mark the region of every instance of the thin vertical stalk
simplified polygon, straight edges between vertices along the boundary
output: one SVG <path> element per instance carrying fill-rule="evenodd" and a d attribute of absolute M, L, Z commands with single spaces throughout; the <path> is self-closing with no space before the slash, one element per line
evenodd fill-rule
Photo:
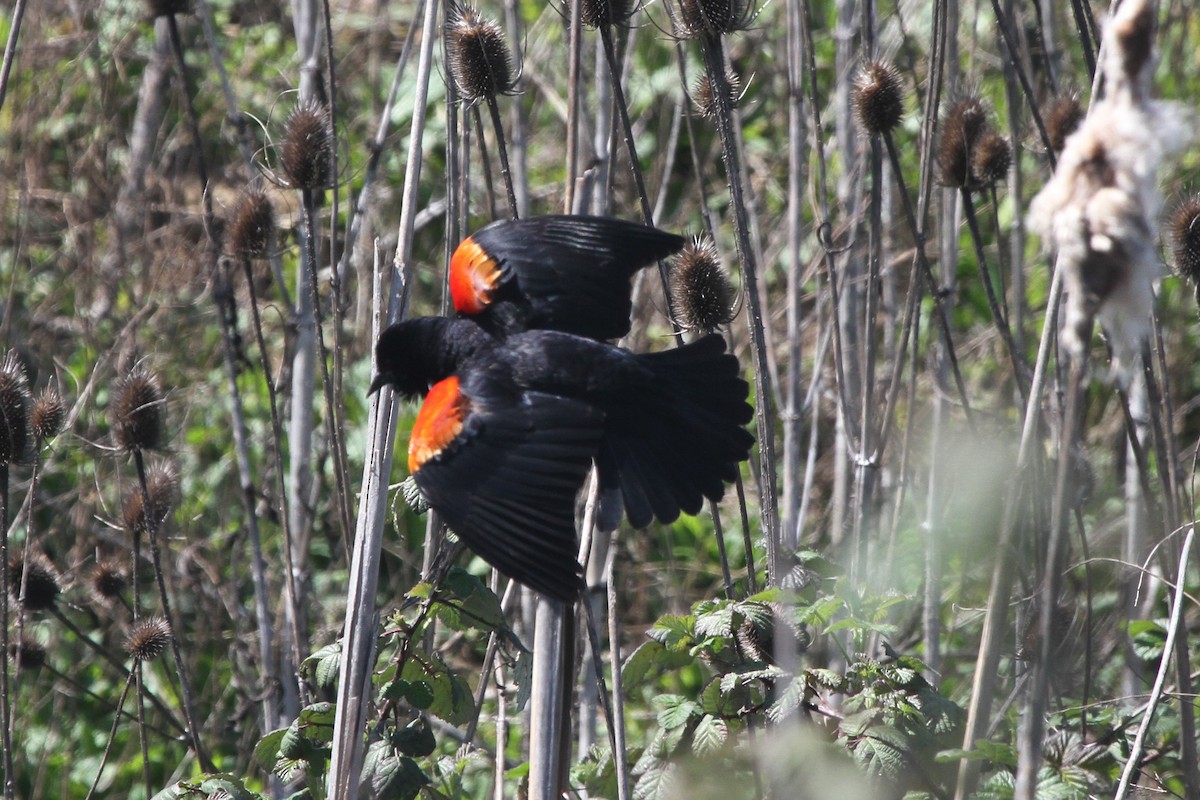
<path fill-rule="evenodd" d="M 15 782 L 13 770 L 13 753 L 10 723 L 11 719 L 8 653 L 9 649 L 9 627 L 8 622 L 10 585 L 9 550 L 9 464 L 5 460 L 0 466 L 0 619 L 3 629 L 0 633 L 0 697 L 0 723 L 3 727 L 2 736 L 4 775 L 4 800 L 11 800 L 15 795 Z M 29 571 L 23 567 L 23 574 Z"/>
<path fill-rule="evenodd" d="M 0 65 L 0 111 L 3 108 L 19 35 L 22 27 L 22 23 L 26 5 L 26 0 L 16 0 L 13 10 L 9 33 L 4 50 L 3 61 Z M 11 778 L 6 776 L 6 784 L 11 782 Z"/>

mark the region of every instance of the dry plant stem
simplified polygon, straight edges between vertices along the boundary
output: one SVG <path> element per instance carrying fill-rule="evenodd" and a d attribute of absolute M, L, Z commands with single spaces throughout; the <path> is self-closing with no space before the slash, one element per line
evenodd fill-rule
<path fill-rule="evenodd" d="M 3 462 L 0 466 L 0 621 L 4 630 L 0 633 L 0 697 L 0 722 L 3 726 L 2 737 L 4 772 L 4 797 L 8 800 L 14 797 L 15 785 L 13 770 L 11 720 L 9 673 L 9 627 L 8 623 L 10 586 L 9 553 L 9 465 Z M 23 568 L 23 574 L 29 571 Z"/>
<path fill-rule="evenodd" d="M 564 767 L 560 743 L 568 736 L 563 726 L 565 706 L 562 688 L 568 667 L 565 655 L 569 647 L 566 632 L 573 610 L 560 601 L 541 597 L 537 607 L 534 639 L 536 643 L 534 650 L 531 707 L 529 758 L 529 800 L 549 800 L 560 796 L 562 771 Z"/>
<path fill-rule="evenodd" d="M 377 177 L 379 163 L 384 152 L 387 138 L 391 128 L 392 115 L 405 69 L 409 60 L 417 31 L 420 24 L 421 6 L 418 6 L 410 23 L 401 52 L 397 60 L 386 100 L 380 114 L 374 137 L 367 145 L 369 154 L 356 202 L 352 208 L 344 246 L 337 269 L 340 281 L 345 276 L 355 252 L 356 245 L 371 198 L 371 191 Z"/>
<path fill-rule="evenodd" d="M 27 0 L 16 0 L 13 10 L 10 28 L 3 55 L 3 61 L 0 65 L 0 110 L 4 105 L 10 76 L 16 48 L 21 28 Z M 6 787 L 11 781 L 11 769 L 6 774 Z"/>
<path fill-rule="evenodd" d="M 341 679 L 338 688 L 331 761 L 327 782 L 327 796 L 332 800 L 351 800 L 358 797 L 365 720 L 376 641 L 376 615 L 374 602 L 378 581 L 378 560 L 387 513 L 387 489 L 394 449 L 393 445 L 398 412 L 392 390 L 386 387 L 373 396 L 368 415 L 367 445 L 357 525 L 352 545 L 346 615 L 344 624 Z M 375 292 L 388 291 L 386 315 L 380 320 L 383 299 L 377 300 L 371 340 L 384 326 L 401 319 L 407 304 L 409 266 L 417 207 L 429 84 L 438 25 L 437 0 L 425 0 L 424 21 L 413 102 L 413 108 L 396 251 L 387 282 L 376 268 Z"/>
<path fill-rule="evenodd" d="M 1018 50 L 1009 26 L 1009 19 L 1002 9 L 998 0 L 992 0 L 992 8 L 1007 51 L 1011 56 L 1008 61 L 1016 75 L 1024 93 L 1036 129 L 1053 168 L 1055 161 L 1054 151 L 1039 110 L 1036 94 L 1026 74 L 1021 61 L 1016 55 Z M 1088 49 L 1085 45 L 1085 54 Z"/>
<path fill-rule="evenodd" d="M 516 220 L 519 216 L 518 207 L 509 160 L 507 144 L 497 100 L 494 94 L 489 94 L 486 99 L 495 135 L 498 153 L 509 206 L 510 218 Z M 482 134 L 480 140 L 482 149 Z"/>
<path fill-rule="evenodd" d="M 135 660 L 130 676 L 135 680 L 137 688 L 137 713 L 139 744 L 141 751 L 143 779 L 148 797 L 152 796 L 152 785 L 149 765 L 148 738 L 143 697 L 146 690 L 144 684 L 143 661 Z M 119 716 L 114 721 L 114 732 L 118 720 Z M 98 778 L 101 770 L 97 771 Z M 128 680 L 125 687 L 128 688 Z"/>
<path fill-rule="evenodd" d="M 1095 24 L 1083 0 L 1071 0 L 1071 6 L 1078 36 L 1090 79 L 1094 79 L 1097 70 L 1096 57 L 1096 44 L 1099 40 Z"/>
<path fill-rule="evenodd" d="M 237 104 L 219 46 L 211 11 L 206 0 L 192 0 L 191 7 L 200 19 L 212 62 L 220 81 L 225 102 L 227 119 L 235 128 L 240 153 L 250 175 L 255 174 L 254 157 L 255 144 L 247 122 L 247 117 L 238 110 Z"/>
<path fill-rule="evenodd" d="M 607 612 L 612 682 L 613 727 L 612 731 L 614 754 L 622 754 L 626 752 L 627 745 L 622 677 L 621 635 L 620 616 L 617 595 L 617 585 L 615 581 L 615 558 L 611 549 L 605 572 L 605 579 L 607 598 Z M 620 757 L 613 757 L 616 774 L 618 800 L 629 800 L 631 781 L 627 759 Z"/>
<path fill-rule="evenodd" d="M 343 540 L 348 554 L 351 546 L 350 537 L 351 503 L 349 499 L 348 475 L 339 465 L 344 462 L 345 445 L 344 441 L 345 427 L 340 423 L 337 409 L 339 405 L 339 393 L 335 380 L 335 374 L 331 374 L 329 352 L 324 337 L 323 315 L 321 309 L 319 283 L 316 262 L 315 197 L 312 189 L 302 189 L 301 194 L 301 235 L 308 243 L 303 252 L 308 272 L 308 280 L 315 326 L 315 339 L 317 346 L 317 359 L 321 369 L 323 389 L 327 415 L 326 425 L 335 459 L 339 464 L 334 471 L 339 516 L 343 522 Z M 336 308 L 340 303 L 334 286 L 332 305 Z M 335 333 L 335 347 L 338 338 Z"/>
<path fill-rule="evenodd" d="M 134 670 L 129 673 L 118 701 L 113 723 L 102 756 L 101 760 L 86 798 L 90 800 L 94 795 L 111 751 L 122 714 L 122 710 L 135 676 L 140 670 L 140 665 L 135 663 Z M 149 773 L 149 761 L 146 748 L 142 714 L 139 706 L 139 732 L 141 737 L 143 750 L 142 755 L 143 778 L 148 797 L 152 796 L 152 789 Z"/>
<path fill-rule="evenodd" d="M 475 126 L 476 135 L 481 163 L 481 171 L 485 184 L 486 190 L 488 217 L 496 220 L 497 214 L 493 176 L 490 153 L 486 145 L 486 139 L 484 133 L 482 120 L 478 105 L 471 106 L 470 117 Z M 464 145 L 464 152 L 469 151 L 469 140 Z"/>
<path fill-rule="evenodd" d="M 575 195 L 579 164 L 580 115 L 582 36 L 581 0 L 571 0 L 567 5 L 569 10 L 568 21 L 568 88 L 565 157 L 564 213 L 573 213 L 575 209 Z"/>
<path fill-rule="evenodd" d="M 1091 692 L 1092 670 L 1093 620 L 1094 607 L 1093 596 L 1093 580 L 1090 551 L 1087 540 L 1087 533 L 1081 507 L 1076 503 L 1073 511 L 1080 542 L 1080 549 L 1084 571 L 1085 598 L 1084 647 L 1084 670 L 1080 711 L 1080 727 L 1082 740 L 1088 741 L 1088 711 Z"/>
<path fill-rule="evenodd" d="M 1038 642 L 1037 655 L 1029 697 L 1024 711 L 1023 730 L 1018 742 L 1018 758 L 1015 796 L 1016 800 L 1036 800 L 1039 773 L 1041 769 L 1045 718 L 1049 700 L 1050 673 L 1055 645 L 1054 624 L 1057 613 L 1068 534 L 1069 504 L 1067 494 L 1071 481 L 1072 453 L 1080 424 L 1084 416 L 1084 390 L 1087 372 L 1087 353 L 1082 358 L 1072 361 L 1058 451 L 1057 473 L 1053 498 L 1051 522 L 1039 599 Z"/>
<path fill-rule="evenodd" d="M 209 772 L 215 771 L 215 766 L 202 746 L 187 671 L 179 648 L 177 630 L 173 617 L 167 592 L 158 537 L 157 511 L 150 498 L 147 485 L 145 464 L 142 450 L 133 450 L 145 515 L 145 526 L 150 543 L 152 560 L 163 613 L 169 628 L 169 642 L 180 685 L 180 696 L 191 744 L 203 770 Z"/>
<path fill-rule="evenodd" d="M 474 701 L 474 711 L 464 733 L 464 739 L 468 742 L 474 741 L 482 711 L 482 706 L 488 682 L 488 677 L 493 673 L 493 666 L 498 644 L 498 636 L 493 630 L 489 637 L 482 666 L 479 672 L 480 680 L 476 690 Z M 510 580 L 500 602 L 502 613 L 508 615 L 517 596 L 516 590 L 517 586 L 516 582 Z"/>
<path fill-rule="evenodd" d="M 1012 555 L 1010 549 L 1019 516 L 1019 503 L 1029 487 L 1021 478 L 1034 451 L 1034 439 L 1040 417 L 1041 399 L 1058 323 L 1058 309 L 1063 291 L 1061 271 L 1054 267 L 1039 349 L 1023 418 L 1021 438 L 1013 474 L 1017 477 L 1009 489 L 994 549 L 996 556 L 972 685 L 964 732 L 963 749 L 974 749 L 977 740 L 985 736 L 997 682 L 997 670 L 1002 650 L 1012 578 Z M 955 799 L 964 800 L 973 790 L 979 774 L 979 762 L 965 758 L 960 761 Z"/>
<path fill-rule="evenodd" d="M 969 189 L 963 188 L 960 191 L 964 213 L 976 252 L 976 259 L 992 317 L 1004 343 L 1008 353 L 1014 381 L 1022 402 L 1027 393 L 1024 378 L 1025 369 L 1015 345 L 1007 319 L 1000 305 L 988 268 L 984 250 L 984 245 L 974 206 L 973 198 Z"/>
<path fill-rule="evenodd" d="M 1176 644 L 1182 625 L 1186 572 L 1196 528 L 1192 525 L 1189 529 L 1183 545 L 1179 560 L 1171 615 L 1166 634 L 1163 651 L 1153 687 L 1129 756 L 1124 766 L 1114 800 L 1123 800 L 1128 795 L 1132 778 L 1140 769 L 1141 756 L 1144 751 L 1147 737 L 1157 706 L 1161 702 L 1172 655 L 1178 655 Z M 1181 697 L 1181 704 L 1187 704 L 1190 700 L 1186 695 Z M 1186 631 L 1183 638 L 1186 642 Z"/>
<path fill-rule="evenodd" d="M 767 545 L 768 585 L 777 585 L 781 561 L 779 549 L 779 528 L 776 505 L 777 484 L 774 433 L 774 412 L 765 342 L 763 310 L 760 305 L 758 288 L 759 278 L 754 249 L 751 243 L 746 204 L 744 199 L 741 157 L 735 138 L 732 101 L 724 64 L 722 39 L 706 34 L 701 44 L 706 69 L 718 108 L 717 123 L 721 141 L 734 216 L 736 242 L 743 278 L 753 359 L 757 426 L 762 478 L 760 509 L 763 532 Z"/>
<path fill-rule="evenodd" d="M 898 193 L 905 214 L 905 218 L 916 247 L 916 262 L 925 280 L 927 290 L 934 304 L 936 312 L 935 316 L 942 337 L 942 341 L 959 394 L 959 398 L 969 425 L 974 428 L 974 417 L 960 369 L 945 307 L 925 249 L 926 237 L 924 229 L 920 227 L 906 186 L 894 140 L 889 133 L 883 136 L 888 155 L 892 174 L 897 183 Z"/>

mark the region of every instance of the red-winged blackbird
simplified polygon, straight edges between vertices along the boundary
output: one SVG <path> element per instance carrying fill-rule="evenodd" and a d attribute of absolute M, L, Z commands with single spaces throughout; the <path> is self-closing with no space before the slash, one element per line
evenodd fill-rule
<path fill-rule="evenodd" d="M 452 254 L 449 279 L 454 308 L 462 316 L 473 319 L 488 332 L 501 338 L 528 329 L 558 330 L 594 339 L 616 339 L 629 332 L 631 311 L 630 280 L 637 271 L 680 250 L 686 241 L 680 236 L 640 224 L 602 216 L 552 215 L 494 222 L 466 238 Z"/>
<path fill-rule="evenodd" d="M 746 400 L 748 388 L 735 357 L 726 353 L 724 340 L 718 335 L 707 336 L 678 348 L 650 354 L 635 354 L 618 347 L 559 331 L 526 331 L 498 341 L 469 320 L 428 317 L 397 323 L 383 332 L 376 346 L 377 375 L 371 389 L 390 384 L 405 397 L 414 398 L 450 375 L 477 383 L 486 376 L 507 380 L 524 390 L 585 402 L 603 415 L 603 437 L 594 453 L 600 479 L 600 506 L 597 524 L 603 530 L 615 529 L 625 511 L 633 528 L 645 527 L 655 518 L 670 523 L 682 512 L 697 514 L 706 498 L 718 500 L 724 493 L 724 483 L 736 479 L 739 462 L 747 458 L 754 439 L 744 426 L 754 414 Z M 426 445 L 415 429 L 409 446 L 441 452 L 441 441 Z M 419 487 L 422 481 L 419 470 L 415 476 Z"/>
<path fill-rule="evenodd" d="M 503 368 L 482 366 L 443 379 L 432 386 L 415 422 L 410 440 L 408 466 L 424 497 L 468 546 L 497 569 L 547 596 L 569 602 L 576 598 L 582 585 L 581 569 L 576 559 L 575 501 L 603 432 L 603 413 L 585 403 L 517 387 Z"/>

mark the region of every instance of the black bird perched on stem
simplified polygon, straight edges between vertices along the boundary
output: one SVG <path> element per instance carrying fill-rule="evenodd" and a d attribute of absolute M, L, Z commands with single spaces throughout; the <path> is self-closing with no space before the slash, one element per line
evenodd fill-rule
<path fill-rule="evenodd" d="M 645 527 L 655 518 L 670 523 L 682 512 L 698 513 L 706 497 L 718 501 L 754 442 L 744 427 L 754 413 L 746 401 L 748 386 L 720 336 L 710 335 L 676 349 L 643 355 L 561 331 L 532 330 L 497 339 L 469 320 L 425 317 L 397 323 L 383 332 L 376 346 L 377 373 L 371 390 L 389 385 L 408 399 L 428 393 L 410 439 L 409 466 L 418 487 L 451 528 L 480 555 L 509 576 L 558 599 L 573 599 L 579 588 L 579 569 L 574 552 L 560 543 L 574 543 L 574 499 L 594 458 L 600 479 L 599 528 L 611 531 L 626 512 L 633 527 Z"/>

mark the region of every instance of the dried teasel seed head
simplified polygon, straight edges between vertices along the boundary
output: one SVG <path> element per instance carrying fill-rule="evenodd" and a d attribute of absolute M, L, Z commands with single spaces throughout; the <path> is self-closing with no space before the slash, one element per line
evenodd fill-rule
<path fill-rule="evenodd" d="M 268 256 L 276 223 L 274 206 L 268 195 L 261 191 L 254 189 L 244 192 L 235 210 L 229 236 L 230 247 L 235 255 L 245 258 L 254 259 Z"/>
<path fill-rule="evenodd" d="M 28 449 L 30 433 L 30 394 L 27 375 L 16 353 L 11 350 L 0 363 L 0 465 L 7 466 L 23 458 Z"/>
<path fill-rule="evenodd" d="M 866 132 L 872 136 L 888 134 L 898 126 L 903 116 L 903 104 L 904 90 L 899 72 L 887 62 L 876 61 L 865 64 L 854 82 L 854 107 L 860 123 Z"/>
<path fill-rule="evenodd" d="M 487 98 L 513 93 L 516 83 L 511 52 L 500 25 L 494 21 L 484 17 L 473 7 L 456 3 L 451 8 L 444 32 L 448 69 L 462 98 L 468 102 L 475 103 Z"/>
<path fill-rule="evenodd" d="M 293 188 L 308 190 L 323 189 L 331 183 L 333 146 L 327 109 L 317 101 L 300 102 L 290 115 L 285 125 L 284 140 L 280 155 L 280 162 L 288 182 Z"/>
<path fill-rule="evenodd" d="M 708 236 L 696 238 L 682 249 L 676 259 L 671 272 L 671 287 L 678 324 L 686 330 L 710 332 L 732 320 L 735 293 L 722 264 L 714 243 Z"/>
<path fill-rule="evenodd" d="M 31 431 L 36 441 L 44 442 L 54 439 L 61 431 L 66 418 L 66 405 L 59 391 L 55 387 L 47 385 L 41 392 L 33 403 L 31 415 Z"/>
<path fill-rule="evenodd" d="M 188 0 L 146 0 L 146 4 L 147 10 L 152 18 L 156 18 L 160 17 L 186 13 L 189 11 L 189 4 Z"/>
<path fill-rule="evenodd" d="M 141 366 L 137 366 L 116 384 L 111 408 L 113 429 L 117 445 L 127 452 L 158 449 L 163 446 L 165 438 L 164 411 L 164 399 L 155 375 Z"/>
<path fill-rule="evenodd" d="M 157 463 L 148 468 L 146 476 L 146 491 L 144 496 L 140 485 L 134 483 L 125 498 L 122 508 L 122 519 L 125 529 L 131 533 L 147 533 L 146 497 L 155 513 L 152 517 L 156 530 L 163 524 L 179 499 L 179 488 L 178 475 L 174 467 L 168 463 Z"/>
<path fill-rule="evenodd" d="M 987 112 L 981 100 L 975 97 L 968 97 L 952 104 L 946 113 L 937 159 L 941 181 L 944 185 L 959 188 L 971 188 L 974 182 L 971 167 L 972 156 L 980 136 L 987 127 Z"/>
<path fill-rule="evenodd" d="M 1183 201 L 1169 216 L 1167 226 L 1173 261 L 1173 267 L 1178 274 L 1200 285 L 1200 195 L 1196 195 Z"/>
<path fill-rule="evenodd" d="M 126 641 L 125 648 L 127 653 L 137 661 L 149 661 L 157 658 L 165 652 L 170 643 L 171 629 L 167 621 L 161 617 L 155 616 L 142 618 L 136 622 Z"/>
<path fill-rule="evenodd" d="M 993 130 L 988 129 L 980 136 L 972 153 L 971 170 L 976 186 L 985 187 L 990 186 L 1006 178 L 1012 162 L 1012 150 L 1007 139 Z"/>
<path fill-rule="evenodd" d="M 88 584 L 92 594 L 99 603 L 107 604 L 121 597 L 128 586 L 128 577 L 124 568 L 119 562 L 108 560 L 99 562 L 91 571 L 88 580 Z"/>
<path fill-rule="evenodd" d="M 584 25 L 590 28 L 597 28 L 621 23 L 630 17 L 636 7 L 632 0 L 581 0 L 581 20 Z"/>
<path fill-rule="evenodd" d="M 47 651 L 42 645 L 28 638 L 24 638 L 9 644 L 9 659 L 18 664 L 22 670 L 34 671 L 44 666 L 47 661 Z"/>
<path fill-rule="evenodd" d="M 706 35 L 717 36 L 730 34 L 744 29 L 748 26 L 754 15 L 751 0 L 679 0 L 679 10 L 676 35 L 680 38 L 693 39 Z"/>
<path fill-rule="evenodd" d="M 716 119 L 720 113 L 720 109 L 717 95 L 707 73 L 703 73 L 697 80 L 693 94 L 693 100 L 700 115 L 707 119 Z M 732 71 L 727 71 L 725 77 L 728 89 L 728 95 L 730 107 L 736 106 L 740 96 L 741 84 L 740 77 Z"/>
<path fill-rule="evenodd" d="M 61 591 L 59 576 L 53 565 L 45 555 L 39 552 L 32 552 L 27 560 L 22 553 L 14 555 L 9 562 L 9 591 L 14 600 L 19 598 L 24 583 L 24 609 L 31 611 L 42 611 L 54 609 Z"/>
<path fill-rule="evenodd" d="M 1080 102 L 1078 95 L 1071 93 L 1055 97 L 1044 114 L 1044 121 L 1046 132 L 1053 150 L 1056 154 L 1062 152 L 1067 139 L 1081 124 L 1085 116 L 1085 111 Z"/>

